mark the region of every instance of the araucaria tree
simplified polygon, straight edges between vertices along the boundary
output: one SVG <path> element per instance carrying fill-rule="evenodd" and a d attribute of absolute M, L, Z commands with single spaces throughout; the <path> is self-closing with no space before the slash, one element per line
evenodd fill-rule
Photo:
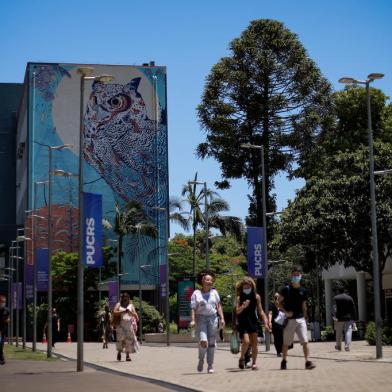
<path fill-rule="evenodd" d="M 287 171 L 292 175 L 301 175 L 294 167 L 306 168 L 308 157 L 317 137 L 330 123 L 330 85 L 310 58 L 296 35 L 291 32 L 280 22 L 266 19 L 252 21 L 242 35 L 230 43 L 230 55 L 221 59 L 212 69 L 206 80 L 202 101 L 197 109 L 199 120 L 206 133 L 206 140 L 197 147 L 197 154 L 200 158 L 213 157 L 221 163 L 222 181 L 216 184 L 221 190 L 230 187 L 229 179 L 245 177 L 253 191 L 251 198 L 250 215 L 251 223 L 262 224 L 260 154 L 255 150 L 242 150 L 240 144 L 247 143 L 264 146 L 265 153 L 266 187 L 268 196 L 273 186 L 273 176 L 282 170 Z M 274 200 L 267 196 L 267 208 L 270 212 L 274 207 Z"/>

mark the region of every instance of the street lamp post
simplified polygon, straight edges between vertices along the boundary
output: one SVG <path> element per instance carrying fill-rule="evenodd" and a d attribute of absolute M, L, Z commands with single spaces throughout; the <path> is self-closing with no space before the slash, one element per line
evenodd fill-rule
<path fill-rule="evenodd" d="M 79 207 L 79 257 L 78 264 L 77 301 L 77 371 L 83 371 L 84 364 L 83 363 L 84 319 L 84 297 L 83 293 L 84 285 L 84 270 L 82 250 L 83 250 L 83 168 L 84 138 L 84 126 L 83 122 L 84 108 L 84 91 L 85 81 L 89 80 L 93 81 L 95 80 L 104 82 L 107 81 L 112 81 L 114 78 L 108 75 L 94 76 L 87 76 L 92 74 L 95 68 L 87 67 L 81 67 L 76 70 L 80 76 L 80 101 L 79 124 Z"/>
<path fill-rule="evenodd" d="M 35 245 L 36 247 L 35 238 L 35 218 L 42 219 L 47 219 L 47 218 L 34 214 L 33 213 L 32 218 L 32 256 L 31 256 L 33 264 L 33 334 L 32 351 L 34 352 L 36 351 L 37 335 L 37 267 L 35 257 Z M 34 201 L 33 210 L 36 211 L 37 207 L 37 185 L 46 184 L 50 181 L 36 181 L 34 184 Z"/>
<path fill-rule="evenodd" d="M 116 273 L 117 291 L 117 302 L 120 302 L 121 285 L 120 266 L 120 256 L 119 241 L 115 239 L 109 239 L 108 241 L 117 243 L 117 250 L 116 255 L 117 259 L 116 268 Z"/>
<path fill-rule="evenodd" d="M 205 206 L 205 217 L 204 215 L 205 223 L 205 229 L 206 233 L 205 234 L 206 238 L 205 239 L 206 243 L 205 247 L 206 257 L 206 270 L 209 270 L 210 266 L 209 259 L 209 235 L 208 237 L 209 229 L 209 216 L 207 200 L 207 182 L 205 181 L 188 181 L 188 184 L 201 185 L 203 185 L 204 192 Z M 196 274 L 196 267 L 194 264 L 194 278 Z"/>
<path fill-rule="evenodd" d="M 269 307 L 268 292 L 268 266 L 267 243 L 267 235 L 266 214 L 267 216 L 266 207 L 265 173 L 264 156 L 264 147 L 261 145 L 255 145 L 249 143 L 245 144 L 241 144 L 241 148 L 248 149 L 254 149 L 260 151 L 261 164 L 262 186 L 262 217 L 264 246 L 263 252 L 264 252 L 265 273 L 264 280 L 264 310 L 267 315 Z M 266 351 L 270 351 L 270 334 L 266 329 L 265 334 L 265 341 Z"/>
<path fill-rule="evenodd" d="M 384 75 L 380 73 L 373 73 L 368 75 L 367 79 L 364 81 L 358 80 L 351 77 L 344 77 L 338 80 L 340 83 L 349 84 L 358 84 L 365 85 L 366 91 L 367 111 L 368 133 L 369 163 L 369 169 L 371 218 L 372 246 L 373 272 L 374 300 L 376 333 L 376 355 L 377 359 L 382 358 L 382 323 L 381 312 L 380 289 L 380 275 L 378 249 L 377 226 L 376 203 L 375 191 L 374 170 L 373 135 L 371 116 L 371 104 L 369 87 L 371 82 L 377 79 L 381 79 Z"/>

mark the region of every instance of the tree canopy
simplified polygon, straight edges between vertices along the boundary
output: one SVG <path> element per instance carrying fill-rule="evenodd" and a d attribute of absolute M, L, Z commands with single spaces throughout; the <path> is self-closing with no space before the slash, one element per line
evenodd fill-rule
<path fill-rule="evenodd" d="M 201 102 L 197 109 L 200 123 L 206 134 L 206 140 L 197 147 L 197 154 L 200 158 L 213 157 L 220 163 L 222 180 L 216 184 L 222 189 L 230 187 L 229 179 L 245 177 L 252 190 L 250 212 L 257 224 L 262 223 L 260 155 L 240 148 L 240 144 L 247 143 L 265 146 L 266 191 L 268 195 L 273 187 L 273 176 L 283 170 L 294 174 L 293 165 L 305 166 L 317 136 L 331 124 L 330 109 L 330 85 L 310 58 L 296 35 L 288 30 L 281 22 L 265 19 L 252 21 L 247 29 L 229 44 L 230 56 L 223 58 L 213 66 L 207 78 Z M 275 203 L 267 197 L 267 209 L 272 212 Z"/>

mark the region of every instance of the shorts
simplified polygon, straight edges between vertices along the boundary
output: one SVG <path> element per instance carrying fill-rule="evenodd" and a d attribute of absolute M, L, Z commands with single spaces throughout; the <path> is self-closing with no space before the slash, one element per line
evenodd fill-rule
<path fill-rule="evenodd" d="M 305 318 L 300 318 L 298 319 L 289 319 L 283 333 L 283 344 L 288 346 L 292 344 L 294 340 L 294 336 L 296 332 L 298 337 L 301 344 L 308 343 L 307 330 L 307 326 Z"/>

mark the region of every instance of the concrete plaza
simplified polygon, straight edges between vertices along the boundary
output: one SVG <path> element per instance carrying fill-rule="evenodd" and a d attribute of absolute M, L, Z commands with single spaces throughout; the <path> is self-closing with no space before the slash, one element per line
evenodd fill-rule
<path fill-rule="evenodd" d="M 164 345 L 143 344 L 139 353 L 133 354 L 131 362 L 122 362 L 116 360 L 115 344 L 110 344 L 109 349 L 103 350 L 101 343 L 85 343 L 84 348 L 84 357 L 85 363 L 122 373 L 153 380 L 159 380 L 194 390 L 203 391 L 225 391 L 230 390 L 253 391 L 284 391 L 290 389 L 305 391 L 329 391 L 339 389 L 343 390 L 383 392 L 392 390 L 391 376 L 392 372 L 392 347 L 383 347 L 383 359 L 375 360 L 375 347 L 367 345 L 365 341 L 354 341 L 350 352 L 334 350 L 334 342 L 310 343 L 311 360 L 318 366 L 312 370 L 305 370 L 301 347 L 298 343 L 289 353 L 288 371 L 280 371 L 280 358 L 276 357 L 274 348 L 270 347 L 272 352 L 266 353 L 263 346 L 259 346 L 258 366 L 260 370 L 254 371 L 249 369 L 243 370 L 238 369 L 238 355 L 232 355 L 227 344 L 219 344 L 215 357 L 215 374 L 200 373 L 196 372 L 197 358 L 197 349 L 194 344 L 172 345 L 168 347 Z M 57 343 L 54 352 L 69 359 L 76 359 L 76 343 Z M 39 344 L 39 348 L 44 350 L 46 346 Z"/>

